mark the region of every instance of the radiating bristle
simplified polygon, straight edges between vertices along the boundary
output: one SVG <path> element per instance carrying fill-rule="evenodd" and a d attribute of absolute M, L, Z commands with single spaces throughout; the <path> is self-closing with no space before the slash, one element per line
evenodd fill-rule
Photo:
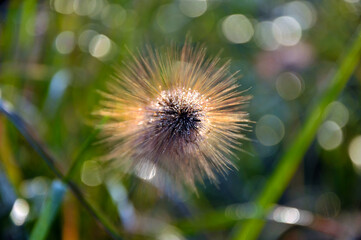
<path fill-rule="evenodd" d="M 247 114 L 241 110 L 242 104 L 249 100 L 249 96 L 242 96 L 238 90 L 235 77 L 228 74 L 228 63 L 218 66 L 219 59 L 206 58 L 204 48 L 192 48 L 187 43 L 180 51 L 175 48 L 171 48 L 163 52 L 154 52 L 150 50 L 126 63 L 126 67 L 117 70 L 115 76 L 116 82 L 109 83 L 109 93 L 103 94 L 105 100 L 98 114 L 109 117 L 111 121 L 103 126 L 103 133 L 113 150 L 108 154 L 108 158 L 115 158 L 124 163 L 130 163 L 134 169 L 147 169 L 141 165 L 152 166 L 152 174 L 158 167 L 179 182 L 194 186 L 196 179 L 201 181 L 204 175 L 215 182 L 215 171 L 223 173 L 233 165 L 229 158 L 232 153 L 232 149 L 237 148 L 238 140 L 244 138 L 242 128 L 246 127 L 248 121 Z"/>
<path fill-rule="evenodd" d="M 209 125 L 206 118 L 207 104 L 206 100 L 196 91 L 181 89 L 176 89 L 169 91 L 162 91 L 159 98 L 150 105 L 148 110 L 149 116 L 145 117 L 149 120 L 144 128 L 148 131 L 153 143 L 149 142 L 161 155 L 167 154 L 168 155 L 175 154 L 183 156 L 186 153 L 191 152 L 194 147 L 193 145 L 198 145 L 198 142 L 203 140 L 205 133 L 204 129 L 208 129 Z"/>

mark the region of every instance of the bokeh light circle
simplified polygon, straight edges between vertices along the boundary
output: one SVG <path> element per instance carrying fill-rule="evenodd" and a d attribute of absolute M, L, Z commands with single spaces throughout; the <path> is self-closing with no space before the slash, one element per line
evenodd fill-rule
<path fill-rule="evenodd" d="M 73 32 L 69 31 L 64 31 L 57 36 L 55 42 L 55 46 L 58 52 L 62 54 L 68 54 L 72 52 L 74 48 L 75 44 L 75 35 Z"/>
<path fill-rule="evenodd" d="M 245 16 L 241 14 L 236 14 L 226 17 L 222 23 L 222 31 L 226 39 L 233 43 L 238 44 L 245 43 L 249 41 L 250 41 L 254 34 L 254 30 L 252 25 L 248 18 Z"/>
<path fill-rule="evenodd" d="M 207 8 L 207 1 L 205 0 L 181 0 L 179 3 L 179 8 L 182 13 L 187 16 L 193 18 L 198 17 L 202 15 L 206 12 Z"/>
<path fill-rule="evenodd" d="M 344 127 L 347 123 L 349 119 L 349 112 L 345 105 L 338 101 L 334 101 L 327 106 L 326 112 L 327 116 L 326 119 L 329 120 L 336 122 L 340 127 Z"/>
<path fill-rule="evenodd" d="M 361 135 L 354 137 L 351 142 L 348 148 L 348 153 L 350 158 L 352 162 L 357 168 L 361 168 Z"/>
<path fill-rule="evenodd" d="M 323 149 L 328 150 L 332 150 L 336 148 L 341 144 L 343 139 L 343 135 L 342 131 L 340 127 L 336 122 L 332 121 L 327 121 L 323 123 L 319 129 L 317 134 L 317 138 L 318 142 Z"/>
<path fill-rule="evenodd" d="M 102 58 L 106 56 L 110 51 L 111 47 L 111 40 L 106 36 L 102 34 L 100 34 L 93 37 L 93 38 L 90 42 L 89 47 L 89 51 L 91 55 L 97 58 Z"/>
<path fill-rule="evenodd" d="M 258 46 L 264 50 L 269 50 L 267 51 L 275 50 L 279 47 L 279 43 L 276 40 L 273 35 L 273 22 L 269 21 L 264 21 L 257 23 L 257 24 L 255 28 L 255 39 Z"/>
<path fill-rule="evenodd" d="M 260 118 L 256 125 L 256 135 L 260 143 L 266 146 L 272 146 L 278 144 L 283 138 L 285 134 L 285 130 L 283 122 L 277 117 L 273 115 L 264 115 L 264 116 Z"/>
<path fill-rule="evenodd" d="M 300 96 L 302 92 L 303 88 L 303 83 L 301 78 L 295 74 L 291 72 L 287 72 L 280 74 L 276 81 L 276 88 L 279 95 L 286 100 L 293 100 Z"/>
<path fill-rule="evenodd" d="M 273 31 L 274 36 L 278 43 L 284 46 L 293 46 L 297 44 L 300 40 L 302 36 L 302 29 L 300 25 L 293 17 L 287 16 L 282 16 L 280 17 L 279 17 L 274 20 Z"/>
<path fill-rule="evenodd" d="M 310 29 L 316 22 L 317 18 L 317 14 L 315 9 L 311 2 L 305 1 L 295 1 L 287 3 L 284 7 L 284 15 L 290 16 L 294 18 L 300 25 L 302 29 L 307 30 L 305 29 Z"/>

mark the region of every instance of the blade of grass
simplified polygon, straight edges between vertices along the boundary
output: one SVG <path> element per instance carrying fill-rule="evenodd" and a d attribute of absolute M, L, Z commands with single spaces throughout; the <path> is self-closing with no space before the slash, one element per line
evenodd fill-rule
<path fill-rule="evenodd" d="M 25 0 L 27 1 L 23 1 L 21 11 L 21 24 L 18 25 L 20 26 L 19 33 L 19 41 L 20 45 L 23 49 L 24 50 L 29 50 L 29 47 L 32 46 L 33 40 L 34 37 L 28 32 L 33 32 L 35 27 L 35 15 L 36 17 L 37 7 L 38 1 L 34 0 Z"/>
<path fill-rule="evenodd" d="M 30 235 L 30 240 L 41 240 L 46 239 L 48 233 L 50 229 L 52 223 L 54 219 L 63 200 L 64 195 L 66 191 L 66 187 L 61 181 L 55 180 L 52 184 L 46 200 L 44 205 L 42 208 L 40 216 L 37 221 Z"/>
<path fill-rule="evenodd" d="M 192 235 L 206 230 L 211 231 L 219 230 L 228 228 L 233 225 L 237 220 L 241 220 L 240 218 L 236 218 L 227 213 L 227 209 L 217 209 L 219 210 L 214 210 L 210 212 L 207 212 L 201 215 L 197 216 L 193 216 L 192 218 L 182 219 L 172 224 L 182 231 L 183 234 L 188 235 Z"/>
<path fill-rule="evenodd" d="M 80 148 L 80 149 L 75 156 L 73 161 L 67 173 L 66 178 L 68 180 L 72 179 L 74 178 L 76 173 L 79 172 L 80 169 L 84 160 L 83 155 L 91 144 L 92 144 L 95 138 L 98 134 L 100 132 L 100 128 L 95 128 L 90 135 L 89 135 Z M 103 125 L 108 119 L 107 117 L 103 117 L 100 122 L 100 125 Z"/>
<path fill-rule="evenodd" d="M 112 224 L 103 213 L 87 200 L 85 198 L 83 194 L 76 184 L 69 180 L 56 165 L 55 159 L 41 142 L 35 133 L 25 122 L 21 117 L 11 110 L 11 106 L 4 101 L 5 100 L 0 99 L 0 113 L 4 114 L 8 118 L 20 132 L 25 138 L 32 147 L 43 159 L 55 175 L 65 183 L 78 200 L 94 218 L 104 229 L 113 239 L 121 239 L 117 227 Z"/>
<path fill-rule="evenodd" d="M 292 178 L 298 167 L 306 151 L 312 142 L 320 125 L 322 122 L 326 108 L 330 103 L 336 99 L 344 87 L 360 60 L 361 54 L 361 28 L 360 26 L 358 32 L 351 46 L 342 60 L 337 70 L 330 83 L 329 88 L 325 91 L 323 95 L 309 113 L 303 127 L 294 141 L 289 147 L 287 152 L 282 157 L 263 190 L 257 199 L 256 204 L 267 212 L 272 204 L 278 200 Z M 256 239 L 263 228 L 264 220 L 255 219 L 251 219 L 242 224 L 241 228 L 236 227 L 233 239 L 245 239 L 249 240 Z"/>
<path fill-rule="evenodd" d="M 15 161 L 13 150 L 13 146 L 9 140 L 8 138 L 7 131 L 5 124 L 5 118 L 1 117 L 0 118 L 0 160 L 3 164 L 4 169 L 7 174 L 12 185 L 16 186 L 20 183 L 21 179 L 21 173 L 16 164 Z"/>

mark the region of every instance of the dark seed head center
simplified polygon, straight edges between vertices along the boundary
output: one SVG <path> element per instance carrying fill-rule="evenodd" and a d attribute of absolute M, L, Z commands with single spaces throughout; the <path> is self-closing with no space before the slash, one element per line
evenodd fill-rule
<path fill-rule="evenodd" d="M 197 140 L 204 128 L 206 108 L 206 100 L 196 91 L 181 89 L 170 91 L 163 91 L 155 104 L 153 119 L 157 129 L 157 132 L 160 132 L 173 140 L 175 139 L 180 141 L 193 142 Z"/>

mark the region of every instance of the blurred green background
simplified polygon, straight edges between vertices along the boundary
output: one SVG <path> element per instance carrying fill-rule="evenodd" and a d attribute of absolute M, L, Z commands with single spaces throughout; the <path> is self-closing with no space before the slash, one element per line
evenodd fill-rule
<path fill-rule="evenodd" d="M 82 191 L 86 199 L 109 221 L 109 225 L 113 225 L 122 239 L 158 239 L 162 240 L 205 239 L 239 239 L 236 233 L 246 219 L 258 217 L 257 206 L 253 202 L 267 182 L 268 177 L 277 167 L 277 162 L 300 130 L 309 108 L 330 85 L 330 80 L 360 23 L 361 5 L 359 0 L 270 1 L 262 0 L 181 0 L 177 1 L 149 0 L 55 0 L 49 1 L 15 0 L 0 2 L 0 88 L 1 98 L 11 103 L 12 107 L 31 127 L 57 160 L 57 164 L 65 173 L 73 166 L 70 178 Z M 242 76 L 239 82 L 253 97 L 248 107 L 254 130 L 246 135 L 252 140 L 240 142 L 244 151 L 237 153 L 237 170 L 233 170 L 225 178 L 221 176 L 218 188 L 208 182 L 198 186 L 198 194 L 188 191 L 173 191 L 171 183 L 165 190 L 136 176 L 125 174 L 119 169 L 110 169 L 99 159 L 108 149 L 99 143 L 93 128 L 100 121 L 91 114 L 99 104 L 100 96 L 96 91 L 104 89 L 115 64 L 120 64 L 129 57 L 129 52 L 135 52 L 148 44 L 157 49 L 173 42 L 182 45 L 188 35 L 193 43 L 204 43 L 210 57 L 220 53 L 221 58 L 232 60 L 231 71 L 239 71 Z M 300 166 L 282 197 L 269 213 L 260 217 L 268 221 L 258 239 L 361 239 L 361 103 L 361 68 L 357 67 L 338 99 L 327 105 L 327 112 L 312 144 L 303 158 Z M 0 239 L 112 239 L 74 196 L 55 176 L 44 161 L 6 118 L 0 114 Z"/>

